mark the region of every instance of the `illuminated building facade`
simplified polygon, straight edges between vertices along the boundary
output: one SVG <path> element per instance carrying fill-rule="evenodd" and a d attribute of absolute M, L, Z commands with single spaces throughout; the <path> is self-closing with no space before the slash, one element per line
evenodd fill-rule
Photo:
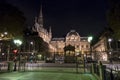
<path fill-rule="evenodd" d="M 52 38 L 52 41 L 51 39 L 50 43 L 54 48 L 55 49 L 50 51 L 53 53 L 54 53 L 54 52 L 59 54 L 63 54 L 64 52 L 64 47 L 70 45 L 74 46 L 75 48 L 75 52 L 78 53 L 84 53 L 88 54 L 88 53 L 90 49 L 90 43 L 88 41 L 88 37 L 80 37 L 80 35 L 74 30 L 70 30 L 72 31 L 68 32 L 65 38 Z"/>
<path fill-rule="evenodd" d="M 93 59 L 101 61 L 107 61 L 108 59 L 108 54 L 107 50 L 108 52 L 107 43 L 107 38 L 105 37 L 100 37 L 98 42 L 93 46 Z"/>
<path fill-rule="evenodd" d="M 43 23 L 42 6 L 40 12 L 40 13 L 38 18 L 35 18 L 35 23 L 32 29 L 34 29 L 32 30 L 38 32 L 39 37 L 40 37 L 46 42 L 49 44 L 49 47 L 51 54 L 60 54 L 60 55 L 64 54 L 64 47 L 68 45 L 71 45 L 75 47 L 75 53 L 84 53 L 88 54 L 90 49 L 90 42 L 88 42 L 88 37 L 81 37 L 75 30 L 71 30 L 71 31 L 67 33 L 66 37 L 62 38 L 52 38 L 52 32 L 50 27 L 48 32 L 48 30 L 44 28 Z"/>

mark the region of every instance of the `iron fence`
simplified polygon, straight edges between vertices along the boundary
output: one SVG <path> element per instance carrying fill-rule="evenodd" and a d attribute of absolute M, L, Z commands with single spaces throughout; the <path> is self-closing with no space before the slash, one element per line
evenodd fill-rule
<path fill-rule="evenodd" d="M 10 69 L 10 71 L 15 71 L 13 70 L 17 71 L 51 71 L 55 72 L 53 71 L 60 72 L 69 72 L 76 73 L 77 71 L 75 70 L 78 70 L 78 73 L 82 73 L 87 72 L 85 73 L 90 73 L 91 72 L 90 68 L 91 70 L 91 64 L 86 64 L 84 68 L 82 64 L 78 64 L 78 67 L 76 67 L 76 63 L 39 63 L 35 62 L 37 63 L 33 62 L 35 63 L 31 62 L 33 63 L 29 62 L 25 63 L 20 63 L 20 66 L 18 61 L 15 65 L 14 61 L 12 65 L 11 63 L 11 69 L 9 67 L 10 63 L 9 65 L 8 62 L 2 62 L 4 63 L 0 63 L 0 72 L 8 71 Z M 16 70 L 15 69 L 16 67 Z"/>
<path fill-rule="evenodd" d="M 112 68 L 106 68 L 104 71 L 105 80 L 120 80 L 120 71 L 111 69 Z"/>
<path fill-rule="evenodd" d="M 8 69 L 8 65 L 5 61 L 5 63 L 0 63 L 0 72 L 5 71 L 9 70 Z"/>

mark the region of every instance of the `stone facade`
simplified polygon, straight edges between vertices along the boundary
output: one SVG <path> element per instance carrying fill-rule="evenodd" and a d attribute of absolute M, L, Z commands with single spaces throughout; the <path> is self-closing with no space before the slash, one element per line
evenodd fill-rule
<path fill-rule="evenodd" d="M 96 44 L 92 47 L 93 49 L 93 59 L 101 61 L 107 61 L 108 59 L 108 50 L 107 43 L 108 45 L 108 40 L 105 36 L 101 36 Z"/>
<path fill-rule="evenodd" d="M 83 51 L 87 53 L 89 52 L 90 48 L 90 44 L 87 39 L 89 38 L 85 37 L 80 37 L 80 35 L 74 30 L 70 30 L 72 31 L 68 32 L 65 38 L 52 38 L 52 41 L 51 39 L 50 43 L 54 48 L 55 49 L 50 51 L 53 53 L 54 52 L 59 54 L 60 53 L 64 53 L 64 47 L 68 45 L 76 46 L 75 47 L 75 52 L 78 53 L 83 52 Z"/>
<path fill-rule="evenodd" d="M 39 37 L 43 38 L 43 40 L 49 44 L 49 48 L 51 53 L 56 54 L 54 53 L 59 54 L 64 54 L 64 47 L 68 45 L 76 46 L 75 47 L 75 52 L 77 53 L 81 53 L 79 52 L 89 54 L 90 48 L 90 43 L 88 41 L 88 37 L 81 37 L 75 30 L 71 30 L 71 31 L 67 33 L 66 37 L 62 38 L 52 38 L 52 34 L 51 29 L 50 27 L 48 32 L 48 30 L 44 28 L 43 24 L 43 20 L 42 9 L 41 7 L 40 13 L 38 18 L 35 18 L 35 23 L 32 29 L 34 29 L 32 30 L 38 32 Z"/>

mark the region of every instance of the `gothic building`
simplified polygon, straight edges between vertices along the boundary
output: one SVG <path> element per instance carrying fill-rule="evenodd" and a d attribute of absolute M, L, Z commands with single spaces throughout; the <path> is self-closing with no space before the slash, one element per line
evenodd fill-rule
<path fill-rule="evenodd" d="M 41 8 L 40 12 L 39 17 L 35 17 L 35 22 L 33 27 L 32 28 L 33 31 L 38 32 L 39 37 L 41 37 L 45 42 L 49 43 L 52 37 L 51 27 L 50 29 L 49 27 L 49 31 L 43 27 L 44 25 L 43 24 L 43 20 L 42 9 L 42 5 Z"/>
<path fill-rule="evenodd" d="M 71 31 L 67 33 L 66 37 L 62 38 L 53 38 L 52 35 L 51 28 L 48 29 L 50 30 L 45 29 L 43 23 L 42 6 L 40 12 L 39 17 L 36 17 L 35 19 L 35 23 L 32 29 L 34 29 L 32 30 L 38 32 L 39 37 L 43 38 L 43 40 L 49 44 L 49 47 L 51 54 L 58 54 L 63 55 L 64 53 L 64 47 L 68 45 L 71 45 L 75 47 L 75 52 L 76 54 L 82 52 L 80 53 L 84 53 L 89 54 L 90 48 L 90 42 L 88 42 L 88 37 L 82 37 L 74 30 L 69 30 Z"/>

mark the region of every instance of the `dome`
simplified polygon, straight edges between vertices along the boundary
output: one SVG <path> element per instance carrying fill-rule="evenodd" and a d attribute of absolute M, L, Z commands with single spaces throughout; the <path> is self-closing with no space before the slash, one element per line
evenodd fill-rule
<path fill-rule="evenodd" d="M 67 34 L 66 39 L 66 41 L 80 41 L 80 37 L 78 33 L 74 30 L 72 30 Z"/>
<path fill-rule="evenodd" d="M 75 36 L 79 36 L 79 35 L 75 30 L 71 30 L 67 35 L 67 37 L 70 36 L 74 35 Z"/>

